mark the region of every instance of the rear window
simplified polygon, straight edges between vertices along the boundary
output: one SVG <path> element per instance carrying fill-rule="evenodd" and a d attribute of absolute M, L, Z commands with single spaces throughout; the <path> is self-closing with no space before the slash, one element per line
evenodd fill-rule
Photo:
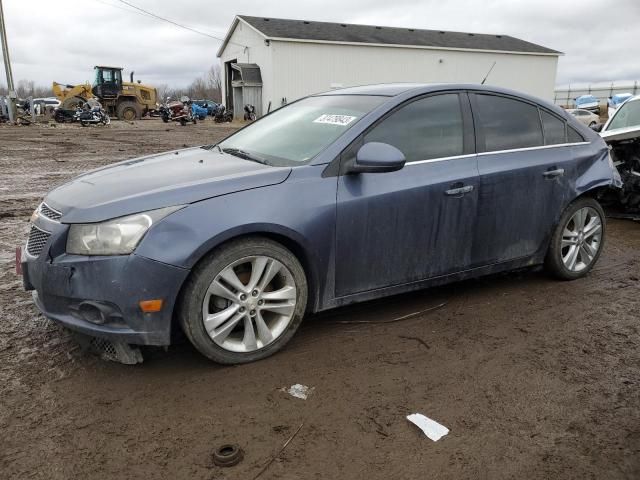
<path fill-rule="evenodd" d="M 542 129 L 537 107 L 521 101 L 510 98 L 493 95 L 476 94 L 477 105 L 476 112 L 485 141 L 485 151 L 496 151 L 540 146 L 544 145 Z"/>

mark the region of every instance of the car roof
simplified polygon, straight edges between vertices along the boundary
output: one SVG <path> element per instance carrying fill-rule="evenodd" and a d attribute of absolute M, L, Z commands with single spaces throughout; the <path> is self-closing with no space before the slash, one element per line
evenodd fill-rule
<path fill-rule="evenodd" d="M 510 95 L 528 100 L 534 103 L 542 104 L 549 106 L 548 102 L 540 98 L 529 95 L 525 93 L 501 87 L 487 85 L 464 83 L 390 83 L 388 84 L 381 84 L 365 85 L 338 89 L 316 94 L 315 96 L 344 95 L 362 95 L 385 96 L 392 97 L 402 95 L 410 92 L 415 95 L 420 95 L 433 92 L 448 90 L 465 90 Z"/>

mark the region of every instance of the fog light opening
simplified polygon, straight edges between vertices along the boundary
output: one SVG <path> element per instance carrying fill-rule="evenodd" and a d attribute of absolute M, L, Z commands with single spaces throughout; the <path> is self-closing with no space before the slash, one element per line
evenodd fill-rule
<path fill-rule="evenodd" d="M 87 321 L 92 323 L 101 325 L 106 323 L 107 318 L 104 312 L 96 304 L 89 302 L 84 302 L 79 305 L 78 309 L 81 316 Z"/>

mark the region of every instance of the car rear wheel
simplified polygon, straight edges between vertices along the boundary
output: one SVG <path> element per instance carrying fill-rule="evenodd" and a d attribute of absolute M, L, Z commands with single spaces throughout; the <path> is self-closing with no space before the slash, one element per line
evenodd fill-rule
<path fill-rule="evenodd" d="M 554 232 L 545 263 L 548 270 L 560 279 L 571 280 L 583 277 L 593 268 L 601 253 L 604 243 L 606 225 L 604 211 L 598 202 L 594 198 L 584 197 L 570 204 L 563 214 Z"/>
<path fill-rule="evenodd" d="M 246 363 L 267 357 L 281 349 L 292 337 L 302 320 L 306 308 L 307 294 L 307 283 L 303 268 L 293 254 L 278 243 L 262 238 L 249 238 L 232 242 L 214 251 L 195 268 L 184 289 L 179 308 L 180 322 L 185 333 L 192 343 L 202 354 L 219 363 L 226 364 Z"/>

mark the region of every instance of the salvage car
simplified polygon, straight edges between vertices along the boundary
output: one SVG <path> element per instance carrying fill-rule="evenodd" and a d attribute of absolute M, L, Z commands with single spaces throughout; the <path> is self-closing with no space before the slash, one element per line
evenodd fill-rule
<path fill-rule="evenodd" d="M 608 117 L 611 118 L 615 112 L 615 110 L 627 100 L 633 96 L 631 93 L 622 93 L 614 95 L 608 99 Z"/>
<path fill-rule="evenodd" d="M 605 205 L 635 218 L 640 218 L 640 96 L 635 96 L 624 101 L 621 106 L 616 109 L 613 115 L 601 129 L 600 134 L 605 141 L 611 146 L 611 153 L 614 163 L 623 181 L 623 188 L 614 192 L 604 192 L 603 201 Z"/>
<path fill-rule="evenodd" d="M 575 99 L 576 108 L 583 109 L 599 114 L 600 112 L 599 102 L 598 98 L 592 95 L 583 95 L 576 98 Z"/>
<path fill-rule="evenodd" d="M 599 116 L 587 110 L 581 109 L 568 109 L 567 112 L 572 115 L 580 122 L 590 127 L 597 125 L 600 121 Z"/>
<path fill-rule="evenodd" d="M 513 269 L 543 265 L 559 279 L 572 280 L 585 276 L 596 264 L 605 242 L 605 217 L 596 197 L 604 189 L 621 186 L 603 138 L 557 107 L 540 99 L 504 89 L 477 85 L 389 84 L 349 88 L 307 97 L 264 116 L 219 143 L 133 159 L 87 173 L 49 192 L 33 215 L 28 239 L 20 260 L 24 284 L 42 313 L 72 330 L 120 344 L 169 346 L 179 328 L 206 357 L 227 365 L 263 359 L 281 349 L 291 339 L 305 315 L 353 303 Z"/>

